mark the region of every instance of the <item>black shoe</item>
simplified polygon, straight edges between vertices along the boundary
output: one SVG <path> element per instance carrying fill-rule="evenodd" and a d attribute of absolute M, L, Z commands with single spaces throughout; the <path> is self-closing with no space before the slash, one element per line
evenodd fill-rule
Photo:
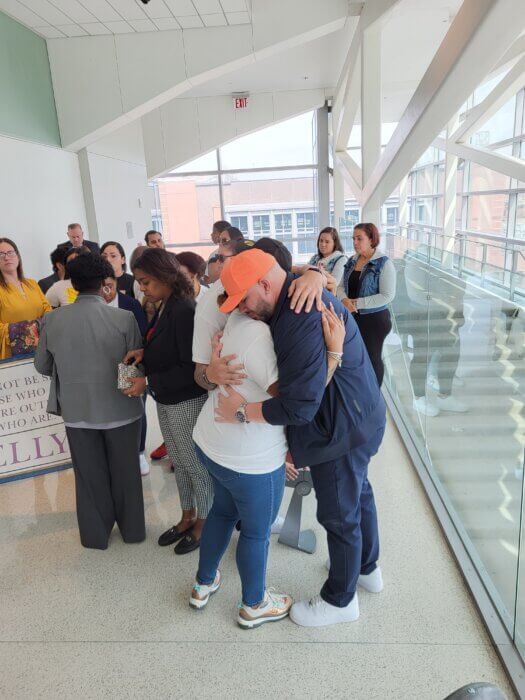
<path fill-rule="evenodd" d="M 196 539 L 192 533 L 189 533 L 175 546 L 174 550 L 175 554 L 185 554 L 193 551 L 199 548 L 200 544 L 200 539 Z"/>
<path fill-rule="evenodd" d="M 175 525 L 160 535 L 157 543 L 161 546 L 165 546 L 170 545 L 176 542 L 184 536 L 192 527 L 186 529 L 182 531 L 178 531 Z"/>

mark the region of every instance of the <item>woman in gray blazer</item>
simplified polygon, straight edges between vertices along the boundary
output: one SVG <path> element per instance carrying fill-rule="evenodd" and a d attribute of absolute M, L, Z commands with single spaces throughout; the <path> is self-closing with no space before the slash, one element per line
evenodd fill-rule
<path fill-rule="evenodd" d="M 145 539 L 144 506 L 139 461 L 139 442 L 143 408 L 140 398 L 127 397 L 117 387 L 118 364 L 127 352 L 140 346 L 142 341 L 138 326 L 132 312 L 106 305 L 102 294 L 103 280 L 111 274 L 110 265 L 97 254 L 84 254 L 74 259 L 66 266 L 73 286 L 79 293 L 73 304 L 59 308 L 48 315 L 42 326 L 40 340 L 35 357 L 35 367 L 40 373 L 52 378 L 48 411 L 63 417 L 71 453 L 75 477 L 78 524 L 82 546 L 106 550 L 111 532 L 116 521 L 125 542 L 134 543 Z"/>

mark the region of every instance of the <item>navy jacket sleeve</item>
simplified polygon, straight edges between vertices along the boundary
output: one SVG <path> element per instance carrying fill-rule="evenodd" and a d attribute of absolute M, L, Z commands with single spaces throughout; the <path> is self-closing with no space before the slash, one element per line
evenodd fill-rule
<path fill-rule="evenodd" d="M 144 336 L 147 330 L 148 326 L 146 317 L 141 305 L 137 300 L 119 292 L 118 293 L 118 298 L 119 308 L 131 311 L 134 315 L 140 330 L 141 336 Z"/>
<path fill-rule="evenodd" d="M 272 330 L 279 374 L 279 396 L 265 401 L 262 405 L 263 416 L 267 422 L 273 425 L 303 425 L 312 421 L 318 410 L 325 390 L 327 371 L 326 349 L 322 330 L 321 315 L 317 310 L 296 314 L 287 308 L 281 314 L 275 326 Z"/>

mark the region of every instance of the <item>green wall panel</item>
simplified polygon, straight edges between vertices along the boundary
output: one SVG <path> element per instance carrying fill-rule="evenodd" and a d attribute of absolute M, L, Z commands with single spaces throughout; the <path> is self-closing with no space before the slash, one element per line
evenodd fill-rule
<path fill-rule="evenodd" d="M 61 145 L 46 44 L 45 40 L 6 15 L 0 12 L 0 134 L 31 140 L 51 145 Z"/>

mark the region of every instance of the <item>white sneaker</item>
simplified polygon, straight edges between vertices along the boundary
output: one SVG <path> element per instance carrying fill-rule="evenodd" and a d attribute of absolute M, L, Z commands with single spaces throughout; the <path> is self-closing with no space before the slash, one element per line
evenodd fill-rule
<path fill-rule="evenodd" d="M 463 413 L 468 411 L 467 406 L 461 402 L 450 395 L 451 396 L 443 397 L 437 396 L 436 400 L 436 404 L 439 410 L 451 412 Z"/>
<path fill-rule="evenodd" d="M 140 453 L 139 457 L 140 465 L 140 470 L 141 476 L 145 476 L 149 474 L 150 470 L 150 466 L 144 454 L 145 453 Z"/>
<path fill-rule="evenodd" d="M 271 534 L 280 534 L 282 530 L 282 528 L 284 524 L 284 517 L 278 515 L 271 527 Z"/>
<path fill-rule="evenodd" d="M 220 572 L 218 569 L 213 583 L 208 585 L 200 584 L 196 581 L 193 587 L 189 602 L 189 605 L 195 609 L 199 610 L 204 608 L 207 604 L 211 595 L 212 595 L 220 588 L 221 582 L 221 577 Z"/>
<path fill-rule="evenodd" d="M 436 417 L 439 413 L 439 408 L 433 404 L 431 400 L 424 396 L 413 400 L 413 408 L 419 413 L 426 416 L 431 417 Z"/>
<path fill-rule="evenodd" d="M 357 584 L 366 590 L 372 593 L 378 593 L 382 591 L 384 586 L 380 567 L 378 565 L 374 571 L 367 575 L 359 575 Z M 330 558 L 327 558 L 325 565 L 327 570 L 330 571 Z"/>
<path fill-rule="evenodd" d="M 351 602 L 345 607 L 341 608 L 331 605 L 322 599 L 320 595 L 315 596 L 308 601 L 300 601 L 292 605 L 290 612 L 290 617 L 292 621 L 301 626 L 310 627 L 317 627 L 331 625 L 339 623 L 356 621 L 359 617 L 358 597 L 356 593 Z"/>
<path fill-rule="evenodd" d="M 239 604 L 238 624 L 245 629 L 253 629 L 267 622 L 278 621 L 288 616 L 291 607 L 293 603 L 293 598 L 286 594 L 281 594 L 270 588 L 265 593 L 264 601 L 257 607 L 248 606 L 243 603 Z"/>

